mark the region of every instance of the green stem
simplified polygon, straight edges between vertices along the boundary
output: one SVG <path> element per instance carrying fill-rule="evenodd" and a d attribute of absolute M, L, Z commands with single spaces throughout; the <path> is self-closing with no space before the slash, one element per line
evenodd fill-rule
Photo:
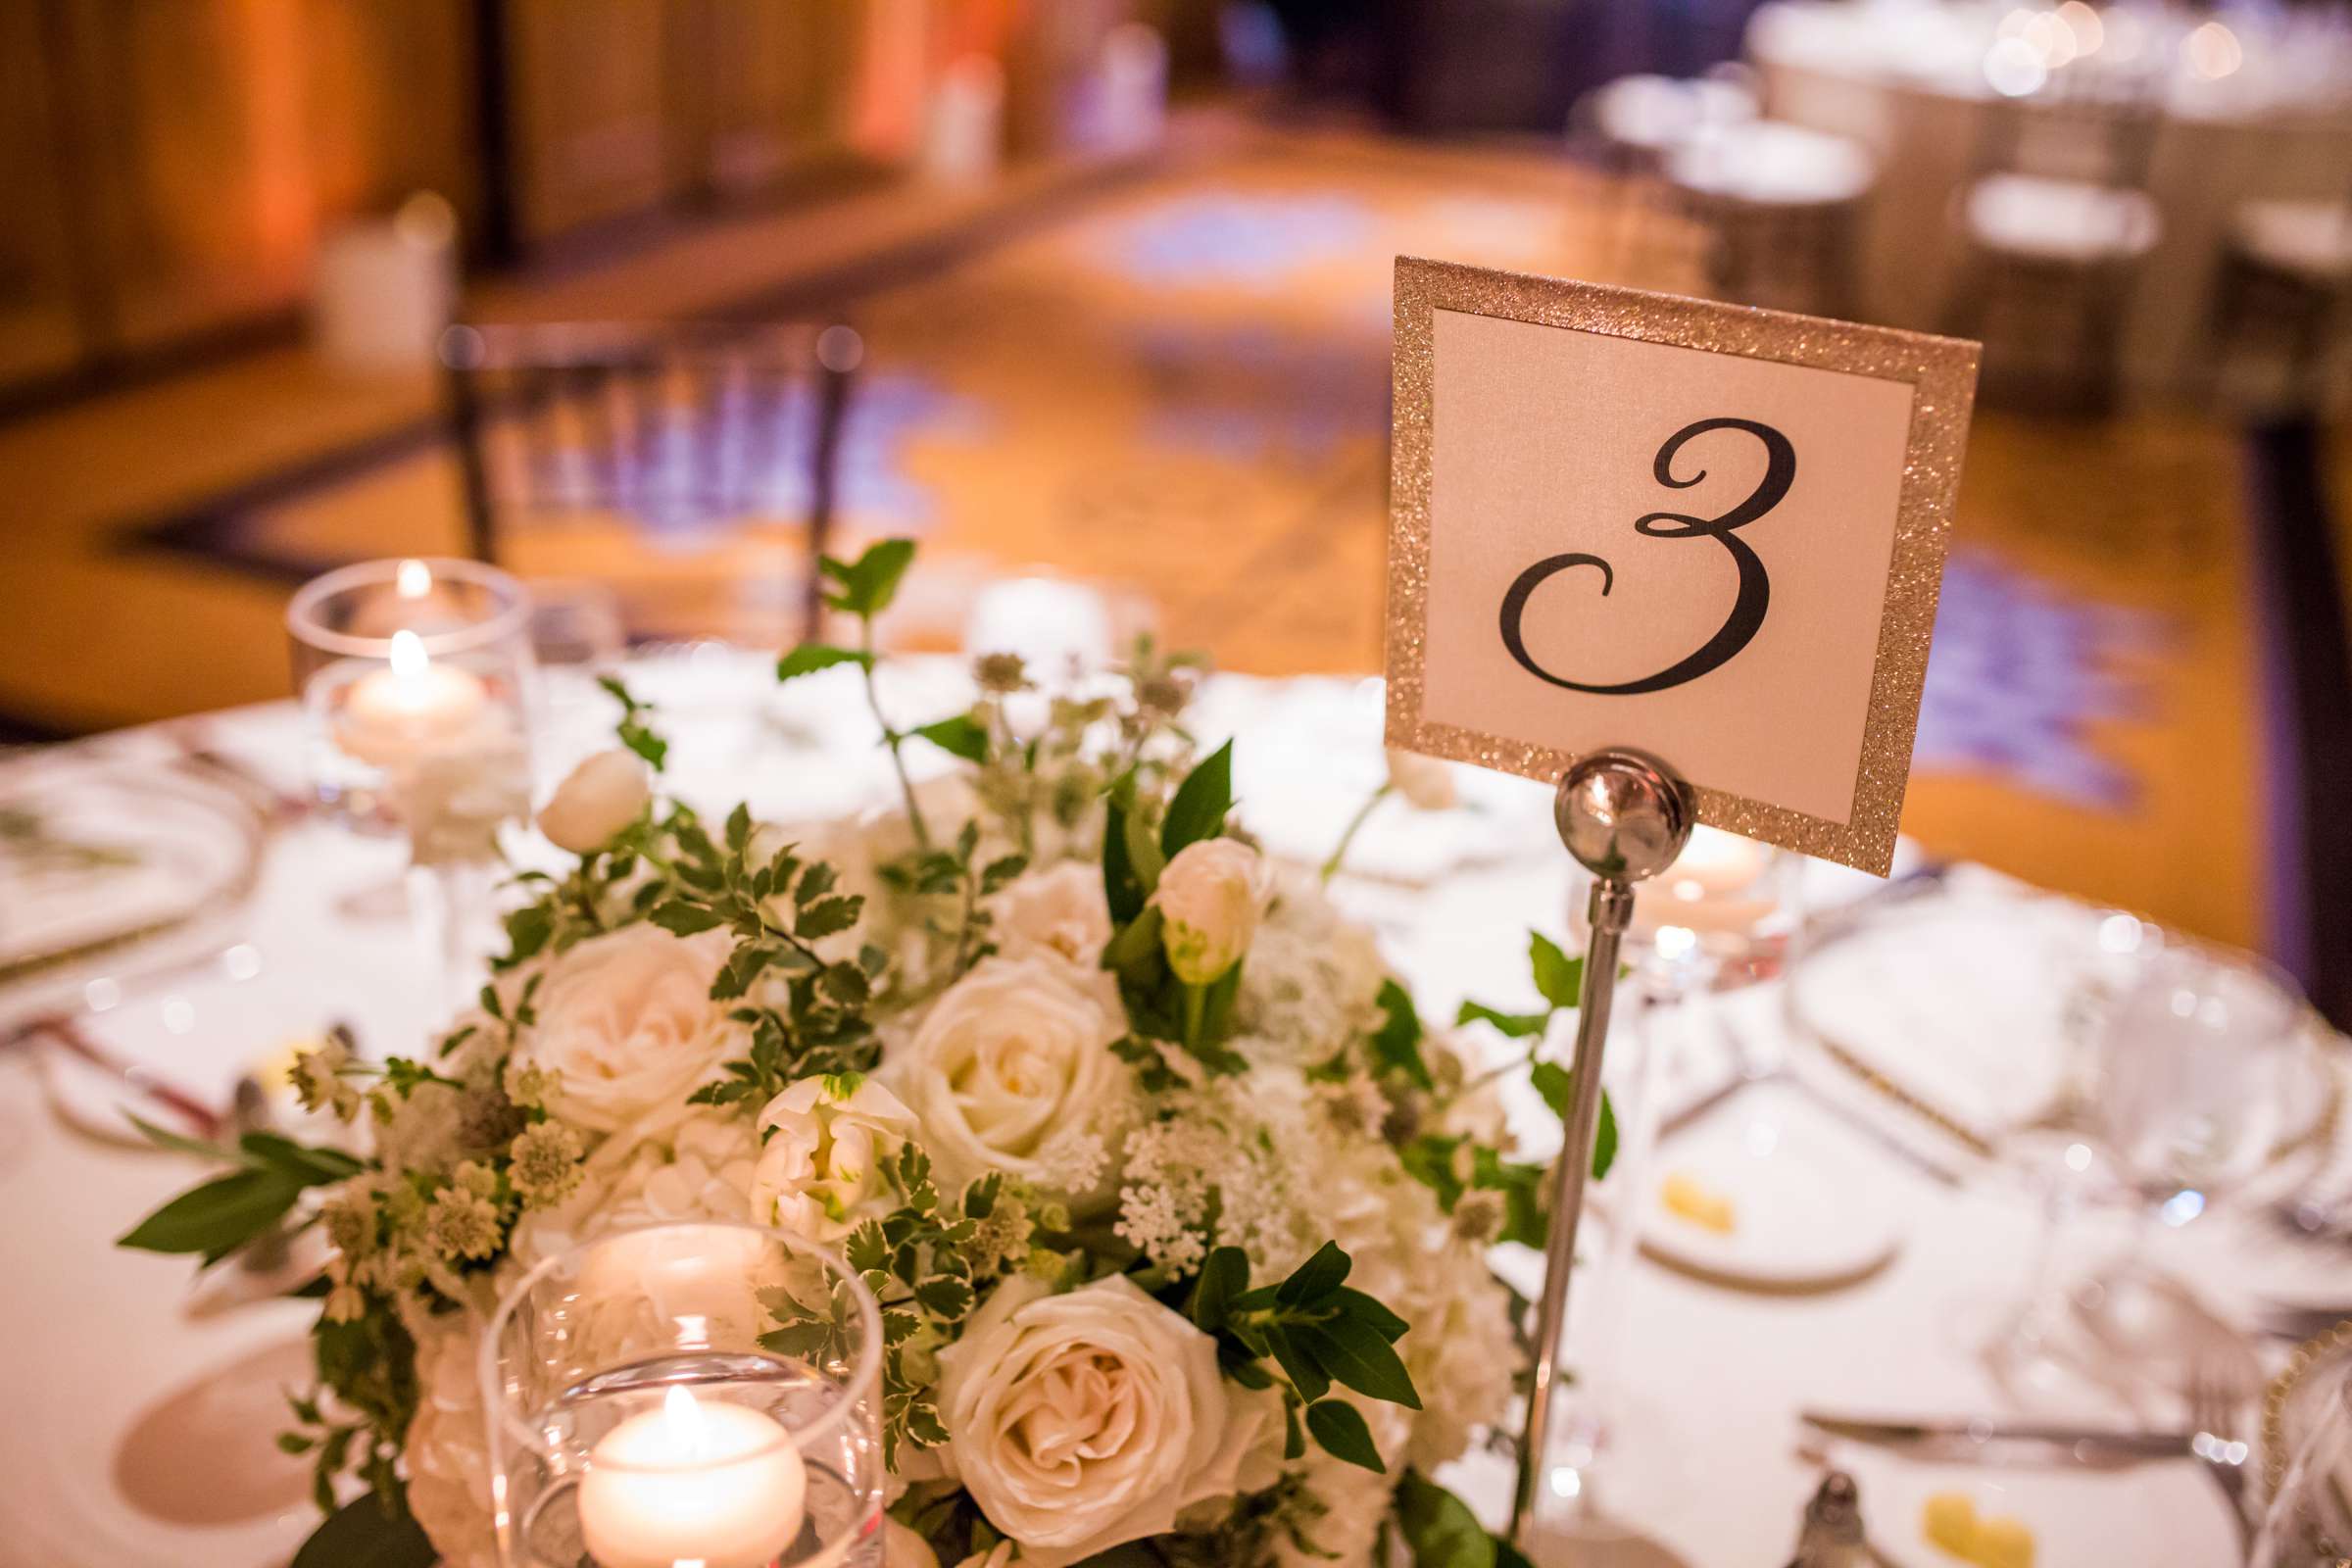
<path fill-rule="evenodd" d="M 1340 870 L 1353 840 L 1373 810 L 1393 791 L 1394 785 L 1385 781 L 1365 801 L 1348 822 L 1333 852 L 1321 867 L 1320 880 L 1327 884 Z"/>
<path fill-rule="evenodd" d="M 1185 1041 L 1188 1050 L 1198 1053 L 1200 1046 L 1205 1010 L 1205 988 L 1185 983 L 1183 989 L 1184 1001 L 1183 1004 Z"/>
<path fill-rule="evenodd" d="M 902 747 L 905 737 L 886 719 L 879 701 L 873 654 L 873 630 L 871 616 L 861 615 L 859 652 L 864 656 L 861 662 L 864 689 L 871 713 L 880 728 L 901 787 L 910 826 L 918 851 L 928 852 L 931 846 L 930 836 L 916 801 L 916 796 L 903 760 Z"/>

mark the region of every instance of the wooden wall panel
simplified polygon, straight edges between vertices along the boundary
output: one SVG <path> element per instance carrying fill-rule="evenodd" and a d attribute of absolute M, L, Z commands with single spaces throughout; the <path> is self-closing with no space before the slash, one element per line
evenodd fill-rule
<path fill-rule="evenodd" d="M 51 376 L 67 370 L 87 352 L 86 324 L 77 306 L 71 219 L 65 200 L 69 154 L 59 134 L 59 76 L 44 42 L 45 16 L 35 6 L 0 6 L 0 187 L 9 201 L 8 220 L 0 225 L 0 385 Z"/>

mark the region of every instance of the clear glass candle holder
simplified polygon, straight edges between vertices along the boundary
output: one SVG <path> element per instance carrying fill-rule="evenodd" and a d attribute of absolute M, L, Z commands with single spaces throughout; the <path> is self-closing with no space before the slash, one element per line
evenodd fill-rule
<path fill-rule="evenodd" d="M 822 1568 L 879 1563 L 885 1471 L 880 1432 L 883 1335 L 876 1302 L 856 1275 L 827 1253 L 782 1233 L 718 1222 L 661 1225 L 615 1234 L 544 1260 L 516 1283 L 491 1319 L 479 1364 L 490 1426 L 494 1521 L 506 1568 Z"/>
<path fill-rule="evenodd" d="M 529 598 L 516 578 L 469 560 L 413 559 L 358 563 L 312 580 L 295 593 L 287 611 L 295 684 L 309 721 L 310 775 L 319 803 L 364 831 L 405 831 L 417 840 L 420 860 L 463 858 L 464 843 L 527 803 L 529 718 L 535 682 Z"/>

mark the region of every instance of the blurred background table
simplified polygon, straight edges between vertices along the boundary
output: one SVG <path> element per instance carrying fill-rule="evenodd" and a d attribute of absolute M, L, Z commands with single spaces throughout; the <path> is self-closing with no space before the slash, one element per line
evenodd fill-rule
<path fill-rule="evenodd" d="M 2161 231 L 2132 285 L 2120 353 L 2129 379 L 2174 387 L 2204 369 L 2206 314 L 2180 305 L 2209 296 L 2245 203 L 2269 199 L 2352 201 L 2352 19 L 2325 8 L 2232 9 L 2208 19 L 2155 7 L 2076 5 L 2049 10 L 1920 0 L 1775 0 L 1755 13 L 1745 40 L 1771 117 L 1852 139 L 1873 154 L 1880 169 L 1858 250 L 1862 313 L 1870 319 L 1941 330 L 1958 281 L 1954 199 L 1977 172 L 1999 116 L 2047 112 L 2020 101 L 2044 90 L 2053 73 L 2135 56 L 2147 63 L 2144 103 L 2115 106 L 2114 118 L 2146 115 L 2147 125 L 2115 127 L 2161 216 Z M 2028 39 L 2019 24 L 2034 18 L 2040 30 Z"/>

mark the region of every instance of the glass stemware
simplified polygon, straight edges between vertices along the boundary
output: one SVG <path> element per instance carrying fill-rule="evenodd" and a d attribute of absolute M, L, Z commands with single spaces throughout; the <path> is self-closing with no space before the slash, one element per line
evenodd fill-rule
<path fill-rule="evenodd" d="M 2249 1568 L 2343 1568 L 2352 1563 L 2352 1380 L 2345 1380 L 2340 1362 L 2332 1368 L 2336 1381 L 2320 1396 L 2317 1419 L 2293 1454 L 2269 1500 L 2249 1557 Z"/>
<path fill-rule="evenodd" d="M 2305 1004 L 2290 979 L 2254 956 L 2175 942 L 2160 949 L 2116 999 L 2096 1036 L 2084 1104 L 2087 1130 L 2137 1202 L 2139 1223 L 2126 1251 L 2072 1292 L 2076 1311 L 2107 1351 L 2149 1376 L 2180 1382 L 2210 1318 L 2153 1260 L 2153 1243 L 2162 1232 L 2182 1228 L 2268 1168 L 2296 1142 L 2298 1109 L 2311 1083 Z"/>
<path fill-rule="evenodd" d="M 860 1280 L 830 1255 L 783 1233 L 714 1222 L 657 1225 L 608 1236 L 544 1260 L 515 1283 L 493 1316 L 481 1348 L 480 1374 L 490 1428 L 493 1518 L 505 1568 L 815 1568 L 879 1562 L 884 1475 L 879 1380 L 884 1343 L 877 1305 Z"/>
<path fill-rule="evenodd" d="M 1630 1398 L 1639 1379 L 1622 1352 L 1634 1260 L 1652 1195 L 1651 1158 L 1658 1137 L 1660 1061 L 1670 1029 L 1705 1015 L 1710 989 L 1779 944 L 1793 916 L 1797 857 L 1729 833 L 1700 826 L 1673 867 L 1639 888 L 1623 953 L 1631 973 L 1620 981 L 1624 1025 L 1613 1031 L 1603 1072 L 1620 1138 L 1610 1174 L 1593 1191 L 1609 1210 L 1598 1249 L 1580 1262 L 1568 1359 L 1576 1380 L 1561 1396 L 1557 1451 L 1545 1456 L 1544 1510 L 1546 1528 L 1572 1535 L 1619 1530 L 1622 1518 L 1648 1513 L 1643 1493 L 1668 1478 L 1632 1476 L 1612 1456 L 1619 1451 L 1672 1452 L 1670 1434 L 1657 1434 L 1658 1441 L 1628 1442 L 1626 1432 L 1651 1424 Z M 1570 933 L 1582 948 L 1591 878 L 1579 872 L 1570 888 Z"/>
<path fill-rule="evenodd" d="M 527 812 L 530 795 L 529 742 L 536 682 L 529 600 L 518 581 L 493 567 L 467 561 L 409 559 L 361 563 L 323 575 L 298 590 L 287 611 L 295 682 L 305 712 L 311 780 L 319 804 L 360 833 L 406 835 L 410 849 L 409 906 L 432 987 L 429 1003 L 444 1017 L 469 995 L 486 942 L 484 870 L 496 860 L 499 826 Z"/>

